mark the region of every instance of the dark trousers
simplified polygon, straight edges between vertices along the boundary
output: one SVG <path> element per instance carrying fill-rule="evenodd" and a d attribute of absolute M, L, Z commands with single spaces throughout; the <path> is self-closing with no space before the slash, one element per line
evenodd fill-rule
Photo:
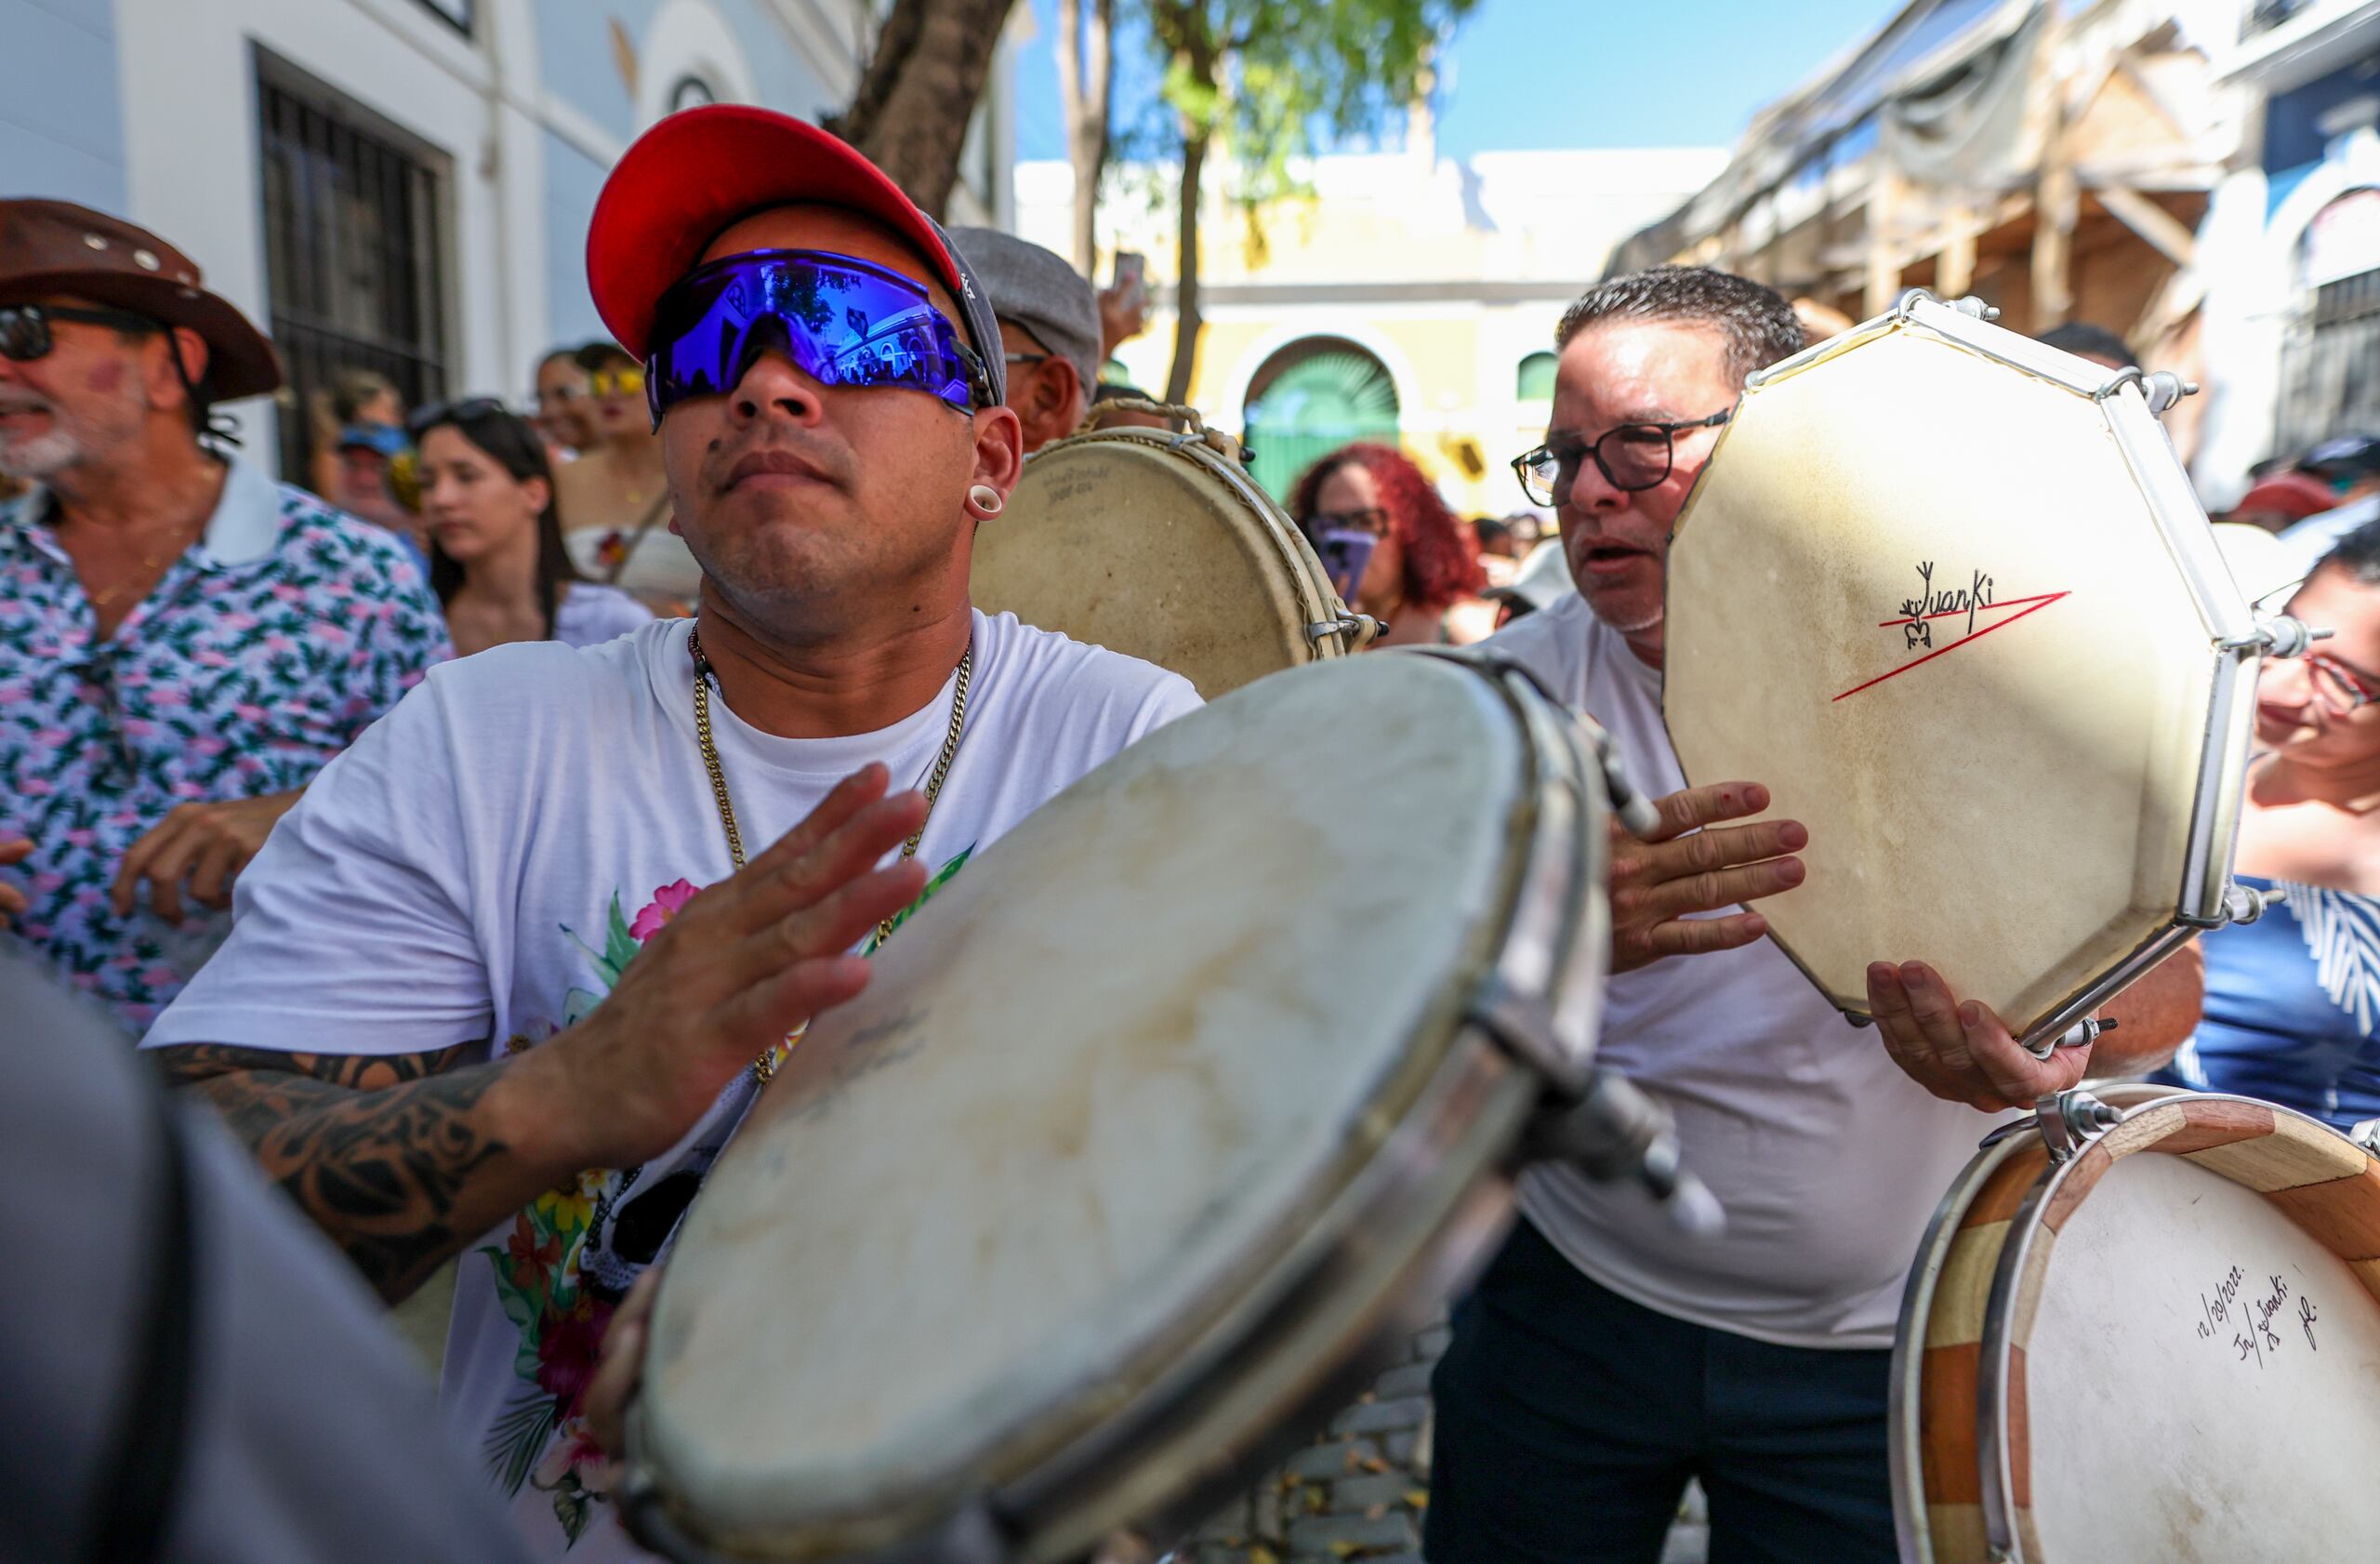
<path fill-rule="evenodd" d="M 1655 1564 L 1689 1477 L 1700 1478 L 1711 1509 L 1711 1564 L 1892 1564 L 1896 1554 L 1887 1459 L 1888 1352 L 1778 1346 L 1680 1320 L 1631 1303 L 1587 1279 L 1524 1219 L 1476 1289 L 1454 1311 L 1451 1342 L 1433 1376 L 1436 1432 L 1424 1552 L 1431 1564 Z"/>

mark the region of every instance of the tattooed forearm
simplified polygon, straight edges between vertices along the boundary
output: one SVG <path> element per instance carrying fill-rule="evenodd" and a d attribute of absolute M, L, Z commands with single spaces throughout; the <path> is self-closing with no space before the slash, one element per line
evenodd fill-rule
<path fill-rule="evenodd" d="M 502 1064 L 462 1065 L 469 1047 L 396 1057 L 297 1054 L 210 1045 L 160 1050 L 153 1054 L 169 1081 L 207 1097 L 255 1152 L 263 1168 L 347 1253 L 386 1299 L 401 1300 L 462 1246 L 555 1182 L 555 1170 L 521 1158 L 496 1129 L 487 1100 L 506 1073 Z"/>

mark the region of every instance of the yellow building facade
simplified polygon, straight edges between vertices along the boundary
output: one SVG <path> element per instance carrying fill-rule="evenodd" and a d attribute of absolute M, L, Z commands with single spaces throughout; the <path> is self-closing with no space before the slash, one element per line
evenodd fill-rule
<path fill-rule="evenodd" d="M 1543 435 L 1551 384 L 1553 334 L 1565 306 L 1599 275 L 1617 243 L 1673 209 L 1726 166 L 1722 149 L 1599 150 L 1487 153 L 1457 161 L 1422 150 L 1320 158 L 1300 171 L 1307 192 L 1248 215 L 1224 190 L 1212 193 L 1202 215 L 1201 333 L 1190 400 L 1211 423 L 1249 435 L 1256 474 L 1279 495 L 1302 467 L 1350 438 L 1382 438 L 1408 450 L 1461 515 L 1503 515 L 1525 505 L 1507 463 Z M 1155 303 L 1147 330 L 1117 353 L 1133 383 L 1155 392 L 1165 386 L 1175 343 L 1170 285 L 1176 242 L 1172 219 L 1158 170 L 1120 170 L 1101 215 L 1103 284 L 1116 250 L 1144 253 Z M 1020 234 L 1064 254 L 1068 244 L 1072 172 L 1063 162 L 1018 164 L 1015 215 Z"/>

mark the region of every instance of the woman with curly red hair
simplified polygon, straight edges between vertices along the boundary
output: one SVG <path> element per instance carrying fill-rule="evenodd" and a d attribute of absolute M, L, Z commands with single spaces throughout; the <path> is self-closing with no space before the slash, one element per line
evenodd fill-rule
<path fill-rule="evenodd" d="M 1401 452 L 1381 444 L 1358 443 L 1344 446 L 1309 467 L 1292 491 L 1292 512 L 1311 540 L 1331 532 L 1365 532 L 1378 539 L 1349 605 L 1382 621 L 1387 628 L 1374 646 L 1421 643 L 1464 643 L 1482 639 L 1493 630 L 1494 609 L 1477 597 L 1486 581 L 1474 542 L 1419 468 Z"/>

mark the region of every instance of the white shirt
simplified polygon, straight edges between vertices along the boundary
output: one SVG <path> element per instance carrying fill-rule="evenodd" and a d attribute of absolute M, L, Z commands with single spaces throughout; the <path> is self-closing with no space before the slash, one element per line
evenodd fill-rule
<path fill-rule="evenodd" d="M 1935 1207 L 1994 1120 L 1977 1111 L 1933 1097 L 1894 1066 L 1873 1029 L 1852 1027 L 1771 941 L 1730 951 L 1673 957 L 1609 979 L 1599 1057 L 1672 1108 L 1686 1165 L 1710 1186 L 1726 1212 L 1726 1230 L 1713 1240 L 1687 1239 L 1635 1187 L 1598 1185 L 1565 1167 L 1540 1163 L 1522 1176 L 1520 1207 L 1554 1244 L 1594 1281 L 1649 1308 L 1699 1324 L 1782 1345 L 1840 1348 L 1889 1346 L 1906 1274 Z M 1660 712 L 1661 679 L 1573 593 L 1495 635 L 1485 647 L 1525 664 L 1562 698 L 1598 720 L 1618 742 L 1635 787 L 1654 798 L 1686 786 Z M 1923 952 L 1877 951 L 1878 960 L 1913 959 Z"/>
<path fill-rule="evenodd" d="M 640 947 L 696 888 L 728 877 L 732 865 L 694 730 L 687 621 L 673 619 L 588 650 L 549 642 L 509 644 L 440 669 L 323 773 L 237 883 L 231 939 L 147 1036 L 147 1046 L 214 1041 L 296 1052 L 409 1054 L 492 1039 L 491 1054 L 534 1045 L 593 1010 Z M 442 1394 L 453 1429 L 504 1489 L 537 1557 L 638 1557 L 600 1493 L 576 1401 L 610 1311 L 659 1247 L 752 1097 L 748 1072 L 675 1149 L 636 1170 L 583 1173 L 575 1187 L 550 1192 L 462 1256 Z M 1051 796 L 1145 733 L 1199 704 L 1187 682 L 1149 664 L 979 612 L 966 730 L 918 852 L 939 883 Z M 888 762 L 896 786 L 922 785 L 946 736 L 952 684 L 892 728 L 848 737 L 792 741 L 756 731 L 714 697 L 714 735 L 747 852 L 755 855 L 801 819 L 837 780 L 873 759 Z"/>
<path fill-rule="evenodd" d="M 597 645 L 633 631 L 654 619 L 654 613 L 624 590 L 593 582 L 569 581 L 556 609 L 552 639 L 575 647 Z"/>

